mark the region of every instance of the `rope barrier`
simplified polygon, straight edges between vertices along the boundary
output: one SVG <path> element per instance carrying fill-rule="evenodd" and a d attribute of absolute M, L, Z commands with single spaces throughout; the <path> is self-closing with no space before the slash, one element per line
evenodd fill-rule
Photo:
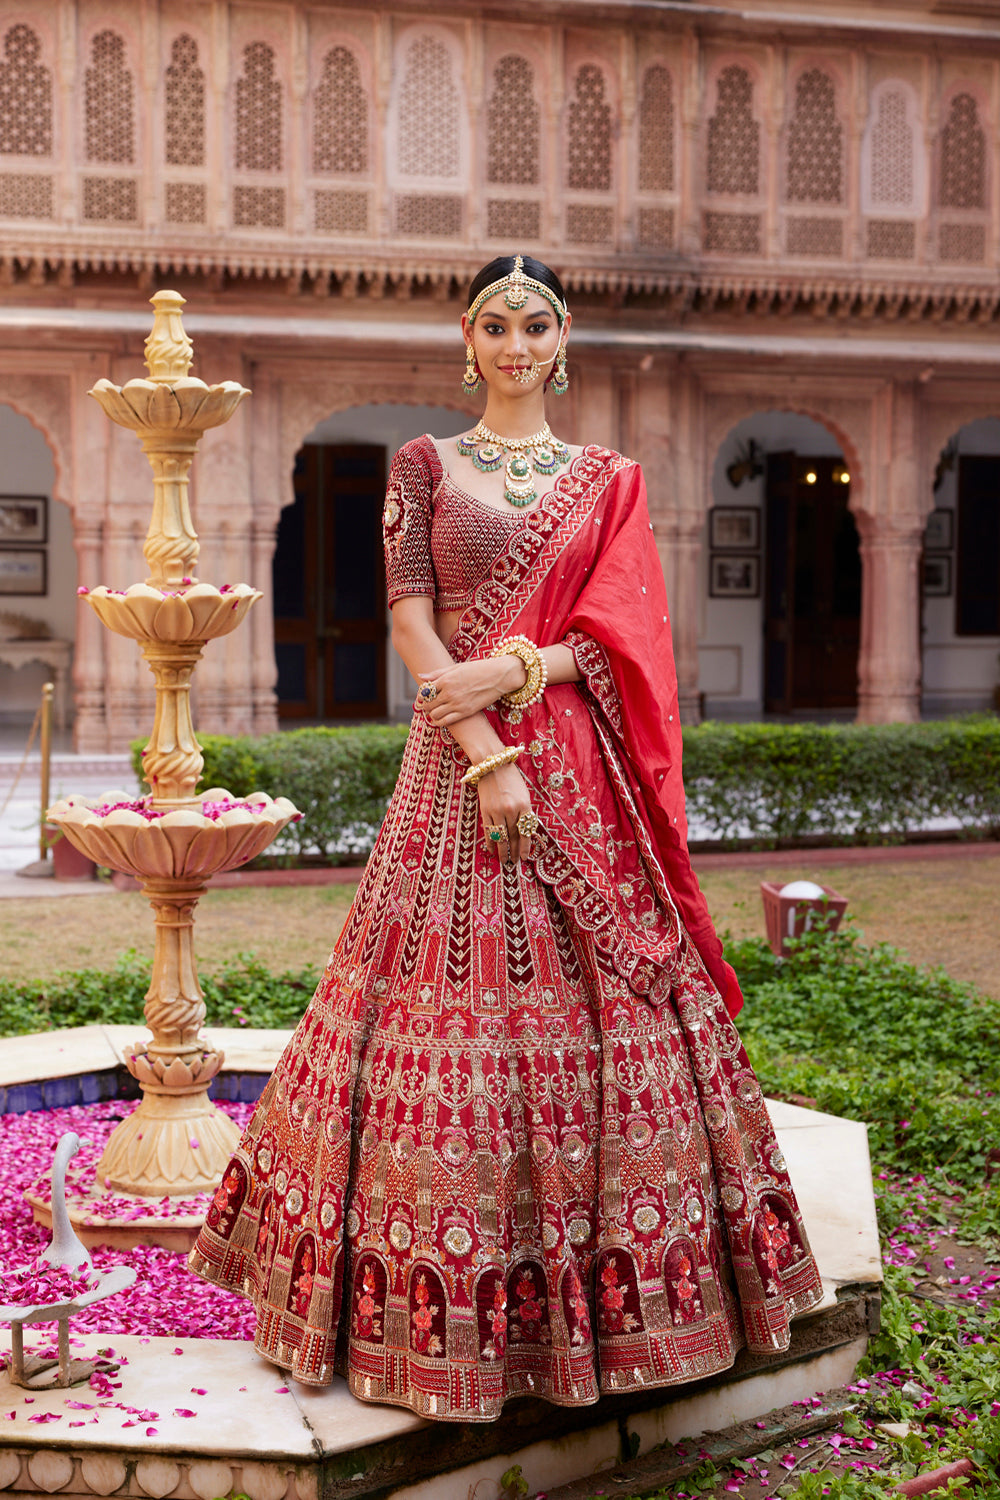
<path fill-rule="evenodd" d="M 41 721 L 43 705 L 39 704 L 35 714 L 29 735 L 28 742 L 10 788 L 0 810 L 0 818 L 4 815 L 13 797 L 18 785 L 34 743 Z"/>

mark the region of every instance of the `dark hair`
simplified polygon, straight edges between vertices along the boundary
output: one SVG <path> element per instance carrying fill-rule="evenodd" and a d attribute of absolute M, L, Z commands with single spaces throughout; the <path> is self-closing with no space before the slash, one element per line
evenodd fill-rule
<path fill-rule="evenodd" d="M 472 304 L 480 293 L 488 286 L 508 275 L 514 270 L 515 256 L 499 256 L 482 268 L 473 279 L 470 285 L 468 295 L 468 306 Z M 527 276 L 547 286 L 559 299 L 561 303 L 566 304 L 566 295 L 559 277 L 543 263 L 526 255 L 523 259 L 523 268 Z"/>

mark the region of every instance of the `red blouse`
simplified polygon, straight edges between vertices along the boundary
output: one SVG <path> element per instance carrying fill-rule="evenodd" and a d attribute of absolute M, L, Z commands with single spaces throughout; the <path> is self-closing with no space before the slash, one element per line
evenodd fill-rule
<path fill-rule="evenodd" d="M 463 491 L 445 472 L 435 444 L 428 435 L 407 443 L 394 457 L 389 473 L 383 522 L 389 604 L 406 595 L 433 596 L 435 612 L 462 612 L 471 602 L 473 594 L 509 543 L 513 532 L 523 523 L 523 513 L 505 512 Z"/>

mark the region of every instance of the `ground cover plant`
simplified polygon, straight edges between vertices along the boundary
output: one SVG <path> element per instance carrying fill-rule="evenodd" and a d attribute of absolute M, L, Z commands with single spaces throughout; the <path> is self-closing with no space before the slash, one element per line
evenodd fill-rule
<path fill-rule="evenodd" d="M 801 1500 L 871 1500 L 891 1494 L 900 1481 L 967 1457 L 974 1466 L 969 1478 L 953 1482 L 947 1493 L 1000 1496 L 1000 1272 L 990 1264 L 1000 1259 L 1000 1150 L 1000 1005 L 938 971 L 918 970 L 885 945 L 867 949 L 850 929 L 835 936 L 810 934 L 787 961 L 777 960 L 759 938 L 728 947 L 748 999 L 739 1026 L 766 1093 L 868 1122 L 886 1278 L 881 1328 L 848 1390 L 854 1409 L 819 1435 L 717 1470 L 709 1461 L 679 1486 L 644 1494 L 646 1500 L 797 1497 Z"/>

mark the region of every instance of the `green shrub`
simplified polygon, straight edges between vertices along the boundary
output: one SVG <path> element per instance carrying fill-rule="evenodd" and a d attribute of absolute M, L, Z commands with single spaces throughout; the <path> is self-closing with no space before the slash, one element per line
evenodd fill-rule
<path fill-rule="evenodd" d="M 689 821 L 710 826 L 719 840 L 730 846 L 747 841 L 761 848 L 811 839 L 832 843 L 895 843 L 937 818 L 956 818 L 963 833 L 983 836 L 1000 831 L 1000 720 L 993 716 L 972 716 L 918 724 L 866 725 L 704 724 L 684 731 L 684 767 Z"/>
<path fill-rule="evenodd" d="M 134 1023 L 142 1017 L 144 997 L 150 983 L 150 964 L 131 951 L 123 955 L 110 972 L 84 968 L 49 979 L 17 983 L 0 977 L 0 1036 L 95 1024 Z M 216 973 L 200 976 L 207 1012 L 206 1024 L 232 1026 L 241 1022 L 264 1029 L 296 1026 L 321 976 L 312 964 L 297 970 L 275 974 L 251 954 L 239 954 Z"/>
<path fill-rule="evenodd" d="M 762 940 L 752 939 L 730 944 L 726 954 L 739 974 L 747 1001 L 737 1024 L 765 1093 L 806 1095 L 822 1110 L 868 1123 L 872 1154 L 882 1166 L 926 1174 L 944 1168 L 951 1177 L 971 1185 L 982 1183 L 989 1150 L 1000 1137 L 1000 1055 L 995 1044 L 1000 1024 L 1000 1005 L 940 971 L 917 968 L 884 944 L 867 950 L 850 928 L 834 935 L 817 931 L 798 941 L 790 959 L 777 959 Z"/>

